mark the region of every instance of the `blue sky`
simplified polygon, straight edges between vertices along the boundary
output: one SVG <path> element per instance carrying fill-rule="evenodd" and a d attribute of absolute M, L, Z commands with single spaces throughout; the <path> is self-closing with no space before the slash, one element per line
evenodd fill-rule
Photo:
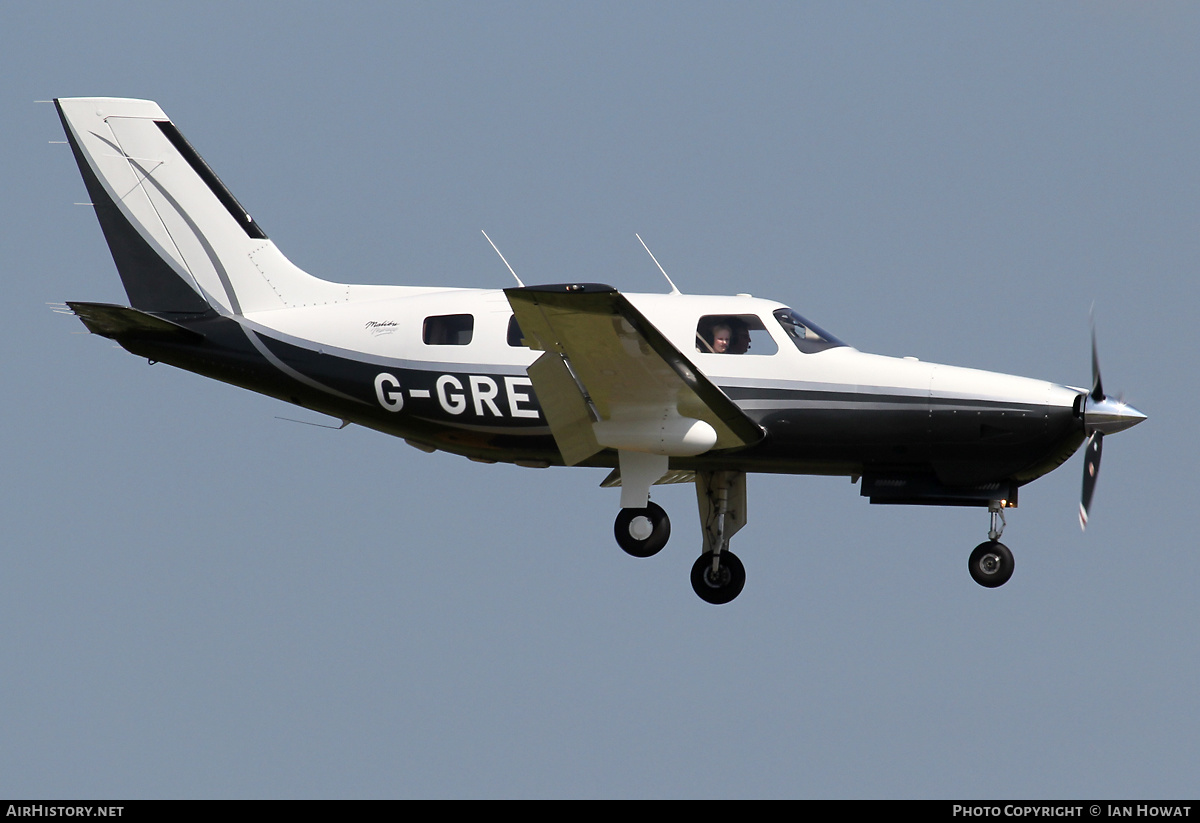
<path fill-rule="evenodd" d="M 10 3 L 0 8 L 1 141 L 6 425 L 0 435 L 4 577 L 0 618 L 0 795 L 38 797 L 1195 797 L 1200 772 L 1195 528 L 1196 360 L 1200 8 L 1188 3 L 280 4 Z M 751 476 L 748 526 L 734 540 L 749 576 L 740 599 L 717 609 L 696 599 L 686 576 L 701 541 L 690 487 L 655 494 L 673 516 L 673 541 L 652 560 L 627 558 L 611 539 L 618 493 L 597 487 L 605 471 L 483 466 L 353 427 L 335 432 L 278 420 L 304 413 L 266 398 L 133 358 L 44 306 L 65 299 L 126 302 L 83 187 L 47 98 L 93 95 L 155 98 L 291 260 L 321 278 L 357 282 L 504 287 L 511 277 L 479 233 L 485 228 L 526 282 L 605 281 L 630 292 L 667 288 L 633 234 L 638 231 L 685 293 L 750 293 L 783 301 L 859 349 L 1086 385 L 1090 379 L 1088 313 L 1094 301 L 1105 384 L 1151 416 L 1146 424 L 1108 440 L 1088 534 L 1075 524 L 1082 458 L 1025 488 L 1004 537 L 1017 557 L 1013 581 L 991 592 L 970 581 L 965 558 L 988 530 L 985 511 L 869 506 L 845 478 Z"/>

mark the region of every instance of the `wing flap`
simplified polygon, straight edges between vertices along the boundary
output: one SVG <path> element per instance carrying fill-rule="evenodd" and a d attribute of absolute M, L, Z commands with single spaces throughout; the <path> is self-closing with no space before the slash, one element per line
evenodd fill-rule
<path fill-rule="evenodd" d="M 527 372 L 533 383 L 542 410 L 566 465 L 575 465 L 602 450 L 591 427 L 594 419 L 590 403 L 562 358 L 556 352 L 546 352 L 528 368 Z"/>

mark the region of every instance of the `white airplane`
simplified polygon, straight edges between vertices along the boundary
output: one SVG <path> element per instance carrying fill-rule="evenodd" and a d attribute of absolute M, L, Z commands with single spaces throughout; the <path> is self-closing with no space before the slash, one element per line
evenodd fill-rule
<path fill-rule="evenodd" d="M 989 538 L 970 553 L 969 574 L 984 587 L 1001 586 L 1013 574 L 1013 554 L 1000 542 L 1006 509 L 1017 505 L 1019 488 L 1057 467 L 1088 441 L 1079 521 L 1085 526 L 1105 435 L 1131 427 L 1146 416 L 1103 392 L 1093 333 L 1091 391 L 1021 377 L 858 352 L 781 303 L 751 297 L 668 294 L 623 294 L 605 284 L 579 283 L 488 290 L 341 284 L 312 277 L 287 260 L 154 101 L 77 97 L 54 101 L 132 307 L 74 301 L 67 304 L 91 332 L 114 340 L 130 352 L 399 437 L 423 452 L 448 451 L 481 462 L 506 462 L 528 467 L 583 466 L 613 468 L 603 485 L 621 487 L 615 539 L 628 554 L 646 558 L 662 549 L 671 533 L 667 514 L 648 498 L 655 483 L 695 482 L 704 545 L 690 575 L 695 592 L 708 603 L 729 603 L 743 588 L 746 572 L 728 542 L 746 523 L 746 474 L 760 472 L 850 476 L 872 503 L 980 506 L 990 511 Z"/>

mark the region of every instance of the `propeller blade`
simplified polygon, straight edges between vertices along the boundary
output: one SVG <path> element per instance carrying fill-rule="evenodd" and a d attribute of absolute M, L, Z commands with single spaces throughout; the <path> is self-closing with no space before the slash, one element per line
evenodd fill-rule
<path fill-rule="evenodd" d="M 1104 400 L 1105 396 L 1103 391 L 1097 351 L 1096 335 L 1094 314 L 1091 319 L 1091 344 L 1092 366 L 1093 387 L 1090 395 L 1093 400 L 1099 402 Z"/>
<path fill-rule="evenodd" d="M 1102 451 L 1103 433 L 1099 431 L 1094 431 L 1086 442 L 1085 455 L 1085 461 L 1080 505 L 1079 510 L 1079 520 L 1082 532 L 1086 530 L 1088 515 L 1092 500 L 1098 475 Z"/>
<path fill-rule="evenodd" d="M 1123 396 L 1116 400 L 1110 399 L 1104 394 L 1098 358 L 1094 314 L 1094 308 L 1090 320 L 1093 387 L 1090 393 L 1082 399 L 1082 412 L 1084 431 L 1088 436 L 1085 449 L 1085 462 L 1079 513 L 1080 530 L 1086 530 L 1089 512 L 1099 471 L 1104 435 L 1118 432 L 1136 425 L 1147 418 L 1144 414 L 1124 402 Z"/>

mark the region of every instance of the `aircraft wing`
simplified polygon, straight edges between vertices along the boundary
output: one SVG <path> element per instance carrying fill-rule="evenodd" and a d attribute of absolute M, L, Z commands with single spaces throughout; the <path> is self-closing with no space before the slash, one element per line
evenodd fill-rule
<path fill-rule="evenodd" d="M 616 289 L 603 284 L 573 284 L 505 289 L 528 347 L 546 352 L 527 370 L 548 423 L 568 465 L 574 465 L 601 450 L 591 424 L 618 418 L 672 414 L 709 423 L 718 435 L 713 449 L 734 449 L 756 444 L 765 432 L 689 361 L 669 340 Z"/>

